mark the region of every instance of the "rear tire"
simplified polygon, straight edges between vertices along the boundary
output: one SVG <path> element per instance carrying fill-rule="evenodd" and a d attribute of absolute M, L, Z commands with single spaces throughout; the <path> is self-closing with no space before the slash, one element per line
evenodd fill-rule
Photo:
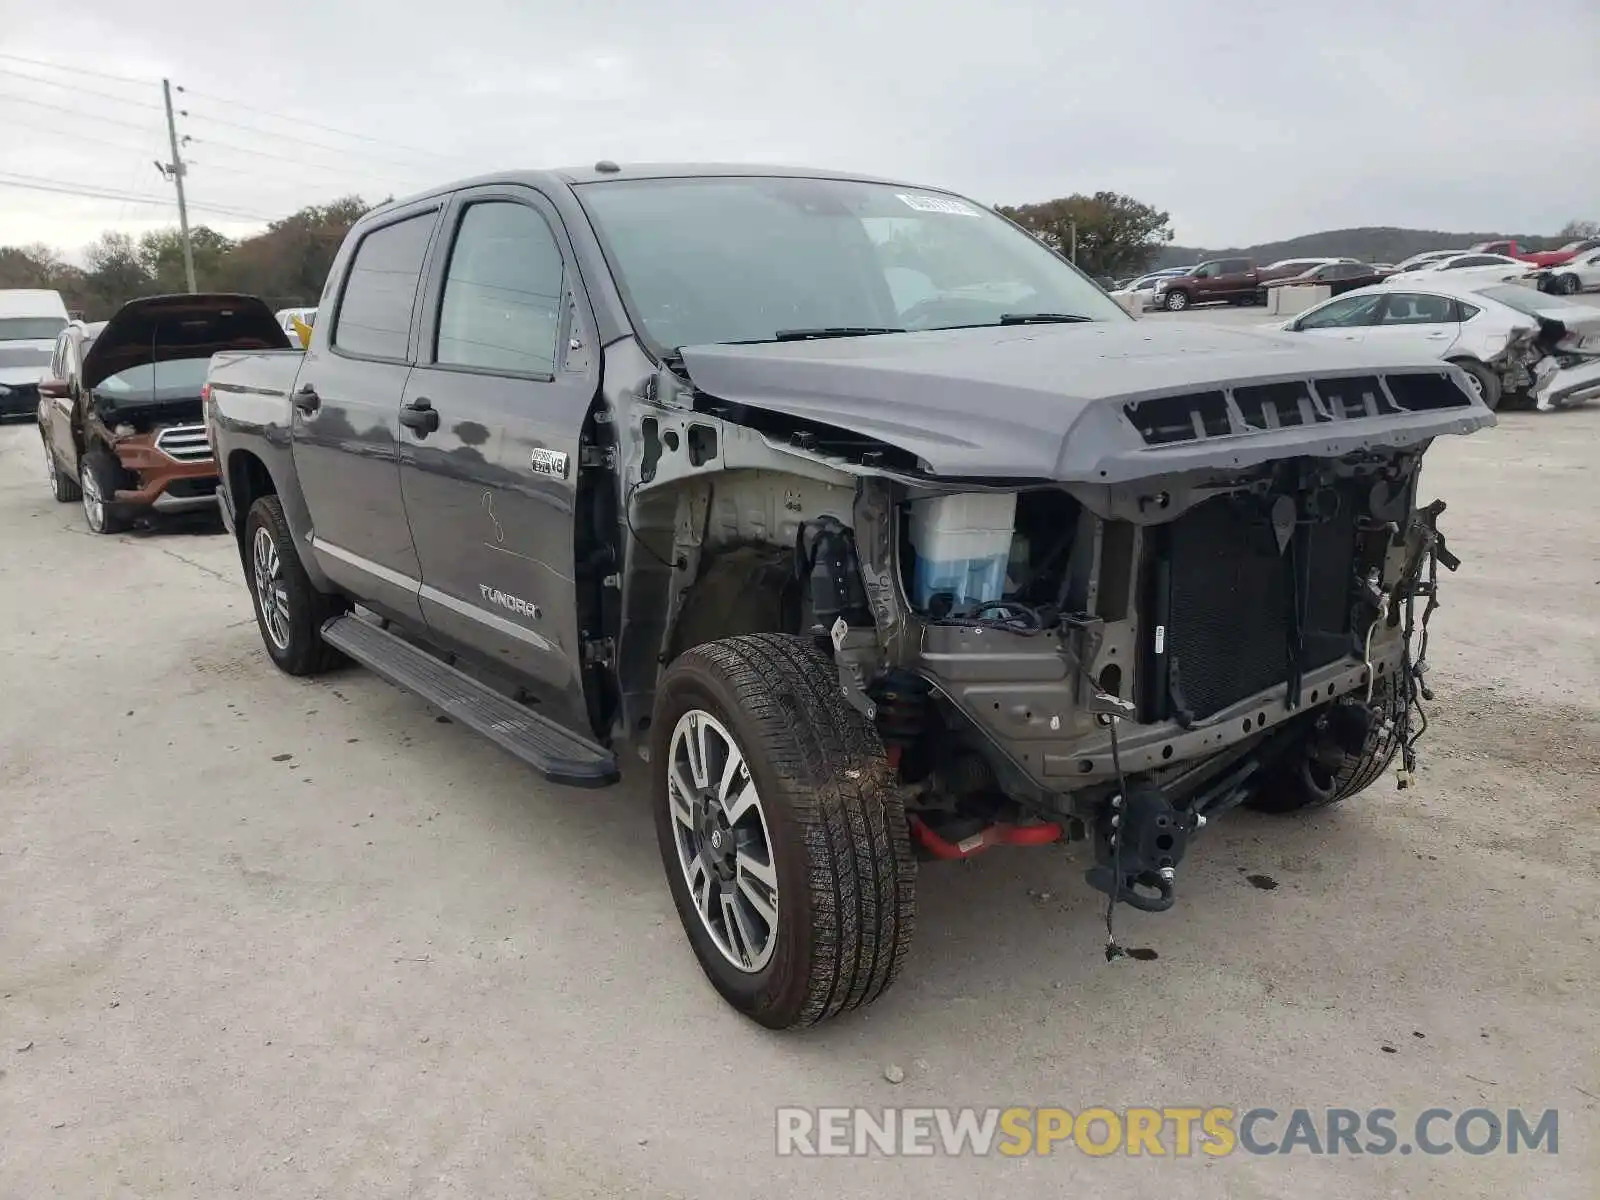
<path fill-rule="evenodd" d="M 1581 282 L 1576 274 L 1568 273 L 1559 277 L 1559 290 L 1561 294 L 1568 295 L 1576 294 L 1581 291 Z"/>
<path fill-rule="evenodd" d="M 61 470 L 59 461 L 53 447 L 42 434 L 44 453 L 46 458 L 48 478 L 55 501 L 62 503 L 79 502 L 82 498 L 82 492 L 77 482 Z"/>
<path fill-rule="evenodd" d="M 1351 798 L 1372 785 L 1387 769 L 1400 749 L 1399 720 L 1403 707 L 1402 688 L 1386 677 L 1376 684 L 1372 704 L 1375 717 L 1362 747 L 1354 753 L 1345 752 L 1330 756 L 1316 753 L 1322 740 L 1317 729 L 1309 733 L 1305 742 L 1275 768 L 1258 793 L 1245 803 L 1258 811 L 1280 814 L 1324 808 Z"/>
<path fill-rule="evenodd" d="M 669 667 L 658 690 L 652 724 L 653 799 L 659 846 L 675 905 L 701 968 L 727 1003 L 767 1028 L 806 1027 L 871 1002 L 889 988 L 901 969 L 913 935 L 916 867 L 903 806 L 877 732 L 840 694 L 836 667 L 805 638 L 760 633 L 706 643 L 683 654 Z M 755 878 L 758 904 L 743 903 Z M 734 752 L 744 761 L 725 773 Z M 770 895 L 761 876 L 774 880 Z"/>
<path fill-rule="evenodd" d="M 1481 363 L 1470 359 L 1450 359 L 1451 363 L 1462 368 L 1476 382 L 1478 394 L 1490 411 L 1495 411 L 1499 409 L 1502 397 L 1502 389 L 1499 379 Z"/>
<path fill-rule="evenodd" d="M 277 495 L 267 495 L 254 502 L 246 518 L 243 543 L 245 573 L 263 643 L 273 662 L 288 675 L 303 676 L 323 672 L 343 662 L 343 656 L 321 639 L 321 626 L 329 619 L 349 609 L 343 598 L 319 592 L 306 574 Z"/>

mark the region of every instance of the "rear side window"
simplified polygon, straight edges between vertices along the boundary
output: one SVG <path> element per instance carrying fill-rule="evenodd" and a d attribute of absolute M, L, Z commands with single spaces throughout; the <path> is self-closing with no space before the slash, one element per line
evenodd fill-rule
<path fill-rule="evenodd" d="M 1390 295 L 1382 320 L 1384 325 L 1425 324 L 1448 323 L 1456 319 L 1453 301 L 1448 298 L 1425 294 L 1396 293 Z"/>
<path fill-rule="evenodd" d="M 436 217 L 430 211 L 372 231 L 363 238 L 356 251 L 335 320 L 333 346 L 348 353 L 367 357 L 405 359 L 410 321 L 428 240 Z"/>
<path fill-rule="evenodd" d="M 513 202 L 493 201 L 475 204 L 465 210 L 451 255 L 441 301 L 435 360 L 439 366 L 458 366 L 548 377 L 553 375 L 563 291 L 563 264 L 559 248 L 544 218 L 531 207 Z"/>

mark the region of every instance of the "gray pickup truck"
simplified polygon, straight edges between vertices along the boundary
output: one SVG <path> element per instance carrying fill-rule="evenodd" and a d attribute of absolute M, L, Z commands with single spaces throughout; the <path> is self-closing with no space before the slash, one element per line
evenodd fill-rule
<path fill-rule="evenodd" d="M 1233 805 L 1289 812 L 1339 801 L 1369 786 L 1399 755 L 1402 785 L 1414 760 L 1427 617 L 1437 600 L 1437 565 L 1455 566 L 1435 521 L 1443 504 L 1418 507 L 1419 466 L 1432 438 L 1494 423 L 1455 367 L 1406 352 L 1313 345 L 1268 331 L 1135 322 L 1071 264 L 982 205 L 937 189 L 817 172 L 705 167 L 622 168 L 604 161 L 589 169 L 487 176 L 379 207 L 357 223 L 335 259 L 307 350 L 216 355 L 208 374 L 207 418 L 223 476 L 220 494 L 272 661 L 297 676 L 352 658 L 400 684 L 563 785 L 611 785 L 628 759 L 650 780 L 660 852 L 687 938 L 711 982 L 736 1009 L 773 1028 L 811 1024 L 876 999 L 900 972 L 911 939 L 918 861 L 961 859 L 997 846 L 1083 842 L 1087 882 L 1116 905 L 1169 908 L 1192 837 Z"/>

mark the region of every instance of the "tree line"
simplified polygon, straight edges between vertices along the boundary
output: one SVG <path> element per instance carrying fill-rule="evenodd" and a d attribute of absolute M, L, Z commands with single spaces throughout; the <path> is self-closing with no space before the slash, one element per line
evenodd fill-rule
<path fill-rule="evenodd" d="M 190 229 L 197 287 L 203 291 L 237 292 L 261 296 L 273 309 L 316 304 L 338 248 L 354 222 L 372 207 L 355 195 L 325 205 L 308 207 L 270 224 L 263 233 L 236 241 L 204 225 Z M 90 321 L 104 320 L 130 299 L 187 291 L 181 237 L 175 228 L 149 232 L 136 239 L 122 232 L 105 232 L 83 251 L 84 267 L 69 264 L 57 250 L 43 244 L 0 247 L 0 288 L 46 288 L 61 292 L 69 310 Z"/>

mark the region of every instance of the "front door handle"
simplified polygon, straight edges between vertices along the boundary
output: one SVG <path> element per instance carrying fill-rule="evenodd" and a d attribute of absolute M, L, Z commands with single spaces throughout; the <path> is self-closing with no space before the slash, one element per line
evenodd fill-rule
<path fill-rule="evenodd" d="M 401 424 L 415 432 L 419 438 L 439 429 L 440 420 L 438 412 L 433 409 L 430 399 L 424 397 L 419 397 L 402 407 L 399 419 Z"/>
<path fill-rule="evenodd" d="M 306 383 L 297 390 L 293 398 L 294 405 L 298 410 L 307 415 L 312 415 L 320 408 L 321 402 L 319 395 L 310 383 Z"/>

